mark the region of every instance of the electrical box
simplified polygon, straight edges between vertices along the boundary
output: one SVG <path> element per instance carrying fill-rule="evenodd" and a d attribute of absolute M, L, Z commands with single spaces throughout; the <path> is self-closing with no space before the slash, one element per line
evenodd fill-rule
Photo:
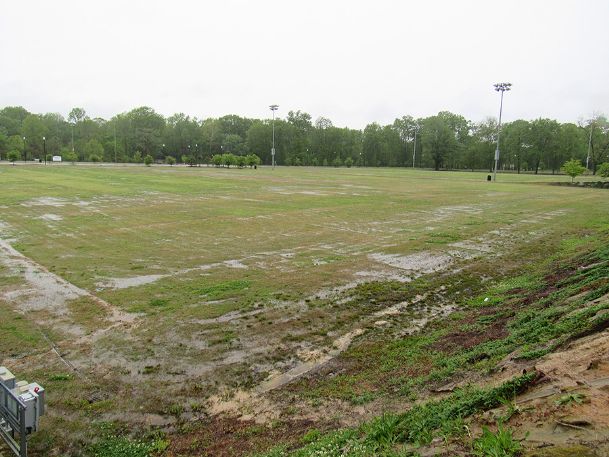
<path fill-rule="evenodd" d="M 37 431 L 40 417 L 45 413 L 45 391 L 43 387 L 36 383 L 29 383 L 26 381 L 20 381 L 16 382 L 14 376 L 9 370 L 4 367 L 0 367 L 0 381 L 6 389 L 0 389 L 0 404 L 8 410 L 8 414 L 16 421 L 20 416 L 18 399 L 25 405 L 24 418 L 26 429 L 28 434 Z"/>
<path fill-rule="evenodd" d="M 0 366 L 0 383 L 1 383 L 9 389 L 13 389 L 15 386 L 15 376 L 6 368 L 2 366 Z"/>

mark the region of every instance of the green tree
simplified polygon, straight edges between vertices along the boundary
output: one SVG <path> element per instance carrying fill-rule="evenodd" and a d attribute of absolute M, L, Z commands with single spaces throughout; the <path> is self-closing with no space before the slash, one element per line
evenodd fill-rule
<path fill-rule="evenodd" d="M 20 154 L 19 152 L 15 150 L 12 150 L 8 152 L 7 157 L 8 161 L 12 162 L 13 165 L 15 165 L 15 163 L 19 158 Z"/>
<path fill-rule="evenodd" d="M 48 130 L 40 115 L 30 114 L 23 120 L 23 136 L 25 136 L 27 142 L 28 156 L 33 159 L 34 157 L 39 158 L 42 156 L 43 148 L 43 137 L 48 136 Z"/>
<path fill-rule="evenodd" d="M 604 162 L 598 166 L 597 171 L 600 176 L 604 178 L 609 178 L 609 162 Z"/>
<path fill-rule="evenodd" d="M 144 158 L 144 162 L 146 166 L 151 166 L 154 160 L 153 157 L 149 154 L 147 154 Z"/>
<path fill-rule="evenodd" d="M 221 166 L 223 162 L 223 158 L 221 154 L 215 154 L 214 156 L 213 154 L 211 161 L 214 166 L 219 167 Z"/>
<path fill-rule="evenodd" d="M 250 154 L 246 156 L 246 164 L 250 167 L 252 167 L 260 165 L 261 161 L 260 157 L 258 155 L 254 154 Z"/>
<path fill-rule="evenodd" d="M 572 184 L 574 181 L 575 177 L 583 174 L 587 169 L 582 165 L 580 161 L 576 159 L 572 159 L 562 164 L 561 170 L 566 174 L 572 178 Z"/>
<path fill-rule="evenodd" d="M 76 153 L 75 152 L 70 150 L 71 149 L 65 149 L 61 151 L 61 154 L 62 160 L 71 162 L 74 165 L 78 158 Z"/>
<path fill-rule="evenodd" d="M 171 156 L 166 156 L 165 159 L 165 163 L 171 165 L 169 166 L 173 166 L 176 162 L 176 161 L 175 157 Z"/>
<path fill-rule="evenodd" d="M 222 162 L 228 169 L 232 165 L 236 165 L 237 161 L 236 156 L 230 153 L 224 153 L 226 154 L 222 154 Z"/>
<path fill-rule="evenodd" d="M 93 162 L 97 162 L 101 161 L 104 155 L 104 151 L 103 147 L 100 142 L 94 139 L 91 139 L 84 145 L 83 150 L 84 155 L 89 158 L 89 160 Z M 97 160 L 93 160 L 94 157 Z"/>
<path fill-rule="evenodd" d="M 424 146 L 424 150 L 432 160 L 434 169 L 437 171 L 443 166 L 446 158 L 451 156 L 456 146 L 456 141 L 455 136 L 448 123 L 442 116 L 433 116 L 423 120 L 422 137 L 422 141 Z"/>

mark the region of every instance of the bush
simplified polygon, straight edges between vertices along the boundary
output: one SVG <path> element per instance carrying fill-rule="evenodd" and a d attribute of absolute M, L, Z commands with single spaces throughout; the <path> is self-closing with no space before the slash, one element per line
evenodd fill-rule
<path fill-rule="evenodd" d="M 246 161 L 248 166 L 251 167 L 260 165 L 262 162 L 259 157 L 255 154 L 248 154 L 245 158 Z"/>
<path fill-rule="evenodd" d="M 222 165 L 222 160 L 223 162 L 222 155 L 218 154 L 214 154 L 216 155 L 213 155 L 211 161 L 214 166 L 219 167 Z"/>
<path fill-rule="evenodd" d="M 572 178 L 572 182 L 574 182 L 574 178 L 582 174 L 586 171 L 586 167 L 582 166 L 580 161 L 576 159 L 571 159 L 563 164 L 560 170 Z"/>
<path fill-rule="evenodd" d="M 344 165 L 349 168 L 353 166 L 353 159 L 351 157 L 347 157 L 344 162 Z"/>
<path fill-rule="evenodd" d="M 609 162 L 605 162 L 598 166 L 597 171 L 600 176 L 604 178 L 609 178 Z"/>
<path fill-rule="evenodd" d="M 148 154 L 147 154 L 144 159 L 144 162 L 146 166 L 151 166 L 153 162 L 153 158 Z"/>
<path fill-rule="evenodd" d="M 72 162 L 73 165 L 77 160 L 77 156 L 75 152 L 73 151 L 63 151 L 62 154 L 62 160 Z M 52 159 L 53 158 L 49 159 L 52 160 Z"/>
<path fill-rule="evenodd" d="M 142 154 L 140 151 L 136 151 L 133 156 L 133 162 L 136 163 L 141 163 L 142 161 Z"/>
<path fill-rule="evenodd" d="M 165 159 L 165 163 L 171 166 L 172 166 L 176 163 L 176 159 L 172 156 L 166 156 Z"/>
<path fill-rule="evenodd" d="M 100 156 L 97 155 L 97 154 L 93 154 L 89 156 L 89 161 L 95 163 L 100 162 L 101 160 Z"/>
<path fill-rule="evenodd" d="M 19 152 L 15 150 L 12 150 L 8 152 L 7 157 L 8 161 L 12 162 L 13 164 L 19 159 L 20 155 L 20 153 Z"/>

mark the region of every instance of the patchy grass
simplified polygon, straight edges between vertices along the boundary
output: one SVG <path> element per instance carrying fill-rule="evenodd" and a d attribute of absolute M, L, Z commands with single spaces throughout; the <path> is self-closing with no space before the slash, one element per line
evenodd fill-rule
<path fill-rule="evenodd" d="M 427 389 L 472 373 L 482 376 L 519 347 L 518 358 L 533 358 L 605 325 L 604 304 L 582 308 L 583 302 L 605 291 L 603 253 L 586 259 L 582 255 L 607 241 L 598 234 L 608 226 L 609 204 L 602 190 L 539 185 L 553 178 L 507 175 L 491 186 L 479 173 L 436 173 L 408 170 L 287 168 L 231 171 L 201 168 L 79 167 L 9 167 L 3 171 L 2 222 L 16 249 L 56 274 L 98 296 L 123 311 L 138 313 L 133 325 L 122 325 L 83 343 L 67 336 L 40 312 L 38 321 L 20 315 L 20 299 L 3 299 L 24 285 L 22 273 L 0 268 L 0 334 L 3 364 L 19 362 L 25 378 L 42 380 L 48 388 L 49 416 L 45 417 L 46 434 L 32 440 L 32 456 L 74 451 L 79 443 L 95 440 L 82 425 L 105 418 L 114 411 L 138 432 L 137 419 L 146 414 L 167 414 L 181 421 L 175 432 L 192 426 L 187 419 L 194 391 L 202 399 L 225 386 L 251 387 L 276 370 L 283 371 L 299 361 L 297 354 L 304 349 L 332 350 L 335 339 L 358 327 L 366 331 L 348 352 L 321 370 L 320 375 L 293 384 L 282 392 L 314 402 L 338 398 L 354 406 L 372 406 L 385 400 L 407 404 L 430 395 Z M 325 432 L 309 443 L 344 444 L 353 431 L 327 436 L 325 430 L 334 424 L 301 424 L 293 431 L 288 420 L 283 428 L 242 430 L 237 438 L 200 431 L 198 445 L 180 447 L 180 454 L 240 455 L 281 441 L 284 435 L 292 446 L 312 425 Z M 456 241 L 481 241 L 497 248 L 493 253 L 470 252 L 476 259 L 456 259 L 451 270 L 398 281 L 384 273 L 417 276 L 373 261 L 370 254 L 445 254 Z M 73 322 L 90 332 L 107 327 L 105 312 L 85 298 L 67 302 L 62 324 Z M 423 334 L 405 335 L 402 330 L 434 306 L 457 305 L 459 310 L 444 320 L 429 323 Z M 20 358 L 50 347 L 38 331 L 39 325 L 56 345 L 62 355 L 78 364 L 82 373 L 73 373 L 56 357 Z M 113 290 L 110 279 L 143 279 L 158 274 L 158 280 Z M 374 317 L 374 312 L 424 297 L 395 316 Z M 370 442 L 360 440 L 348 449 L 353 454 L 370 452 Z M 350 291 L 332 293 L 333 288 L 367 279 Z M 41 216 L 51 213 L 60 217 L 50 220 Z M 206 439 L 221 441 L 215 449 Z M 233 448 L 220 446 L 230 438 Z"/>

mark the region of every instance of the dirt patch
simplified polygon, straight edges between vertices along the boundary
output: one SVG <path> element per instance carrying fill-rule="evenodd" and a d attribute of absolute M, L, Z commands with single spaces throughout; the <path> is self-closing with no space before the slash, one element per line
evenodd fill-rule
<path fill-rule="evenodd" d="M 270 426 L 262 426 L 251 420 L 247 421 L 230 418 L 213 417 L 201 420 L 196 424 L 195 429 L 186 434 L 172 436 L 170 447 L 165 454 L 169 457 L 175 457 L 183 455 L 206 455 L 218 457 L 229 457 L 249 455 L 255 452 L 265 450 L 280 442 L 288 444 L 297 442 L 308 429 L 314 424 L 307 420 L 296 420 L 280 421 Z"/>

